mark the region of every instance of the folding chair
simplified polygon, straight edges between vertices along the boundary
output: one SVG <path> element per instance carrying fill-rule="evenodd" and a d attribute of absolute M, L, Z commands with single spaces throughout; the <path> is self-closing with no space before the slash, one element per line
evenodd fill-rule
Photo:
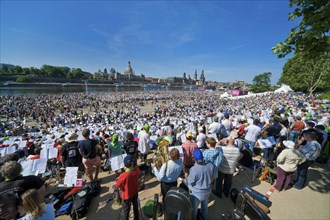
<path fill-rule="evenodd" d="M 240 164 L 238 164 L 238 175 L 241 171 L 242 172 L 250 179 L 251 177 L 251 183 L 253 183 L 257 176 L 260 172 L 262 168 L 262 158 L 261 156 L 259 160 L 255 160 L 253 159 L 252 163 L 249 168 Z M 250 176 L 251 175 L 253 176 Z"/>

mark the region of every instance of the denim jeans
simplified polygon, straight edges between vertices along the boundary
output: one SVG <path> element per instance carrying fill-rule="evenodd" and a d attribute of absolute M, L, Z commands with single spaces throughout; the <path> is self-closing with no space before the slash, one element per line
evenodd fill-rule
<path fill-rule="evenodd" d="M 198 207 L 200 203 L 201 205 L 201 213 L 204 220 L 207 220 L 208 212 L 208 204 L 209 196 L 203 200 L 202 201 L 195 196 L 194 195 L 190 195 L 191 203 L 192 203 L 193 213 L 193 220 L 195 220 L 197 219 Z M 210 193 L 209 194 L 210 196 Z"/>
<path fill-rule="evenodd" d="M 218 174 L 218 178 L 216 180 L 215 188 L 214 192 L 217 196 L 221 198 L 222 197 L 222 193 L 224 193 L 227 198 L 229 195 L 230 189 L 232 184 L 233 174 L 227 174 L 221 173 L 219 170 Z"/>
<path fill-rule="evenodd" d="M 296 178 L 294 182 L 294 187 L 298 189 L 302 189 L 304 186 L 306 182 L 307 178 L 307 174 L 308 168 L 315 162 L 313 161 L 305 161 L 305 162 L 299 165 L 298 165 L 297 169 Z"/>

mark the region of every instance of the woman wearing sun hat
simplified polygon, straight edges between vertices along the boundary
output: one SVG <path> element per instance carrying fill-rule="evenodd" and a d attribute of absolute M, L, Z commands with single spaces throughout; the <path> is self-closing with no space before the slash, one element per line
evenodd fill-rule
<path fill-rule="evenodd" d="M 281 191 L 282 189 L 286 190 L 289 185 L 292 176 L 297 169 L 298 164 L 302 163 L 306 160 L 302 154 L 296 149 L 295 148 L 295 143 L 292 141 L 283 141 L 283 143 L 286 148 L 281 152 L 277 158 L 277 178 L 274 187 L 276 190 Z"/>

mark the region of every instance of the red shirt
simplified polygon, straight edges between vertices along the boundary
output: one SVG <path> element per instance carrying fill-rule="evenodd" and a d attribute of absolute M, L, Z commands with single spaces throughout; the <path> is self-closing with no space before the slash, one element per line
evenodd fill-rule
<path fill-rule="evenodd" d="M 131 199 L 136 195 L 138 194 L 138 179 L 141 172 L 138 166 L 137 166 L 131 171 L 126 171 L 120 175 L 117 181 L 116 182 L 116 186 L 120 189 L 122 190 L 122 198 L 123 200 L 127 200 Z"/>
<path fill-rule="evenodd" d="M 197 144 L 191 141 L 188 140 L 183 144 L 182 145 L 184 155 L 183 164 L 186 166 L 190 166 L 194 165 L 194 160 L 193 151 L 198 148 Z"/>

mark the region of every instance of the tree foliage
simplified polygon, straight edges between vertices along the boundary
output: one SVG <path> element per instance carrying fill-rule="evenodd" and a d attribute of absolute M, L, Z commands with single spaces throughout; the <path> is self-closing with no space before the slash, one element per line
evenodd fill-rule
<path fill-rule="evenodd" d="M 16 78 L 16 82 L 22 83 L 27 82 L 31 79 L 27 76 L 20 76 Z"/>
<path fill-rule="evenodd" d="M 271 82 L 270 77 L 272 76 L 271 72 L 267 72 L 254 76 L 253 81 L 252 80 L 253 84 L 251 88 L 253 90 L 251 91 L 256 93 L 269 91 L 271 88 Z"/>
<path fill-rule="evenodd" d="M 293 90 L 298 91 L 308 92 L 311 94 L 315 91 L 319 90 L 323 90 L 330 89 L 330 53 L 324 53 L 318 57 L 310 57 L 308 58 L 300 54 L 297 54 L 293 57 L 284 65 L 282 74 L 279 83 L 284 83 L 290 86 Z"/>
<path fill-rule="evenodd" d="M 329 51 L 330 45 L 329 31 L 330 25 L 330 0 L 290 0 L 290 7 L 294 9 L 292 13 L 289 14 L 289 20 L 301 19 L 297 27 L 292 28 L 287 38 L 283 42 L 279 43 L 274 47 L 272 48 L 274 53 L 278 55 L 279 58 L 283 58 L 288 54 L 294 51 L 296 53 L 301 53 L 305 56 L 310 56 L 314 57 L 325 52 Z"/>

